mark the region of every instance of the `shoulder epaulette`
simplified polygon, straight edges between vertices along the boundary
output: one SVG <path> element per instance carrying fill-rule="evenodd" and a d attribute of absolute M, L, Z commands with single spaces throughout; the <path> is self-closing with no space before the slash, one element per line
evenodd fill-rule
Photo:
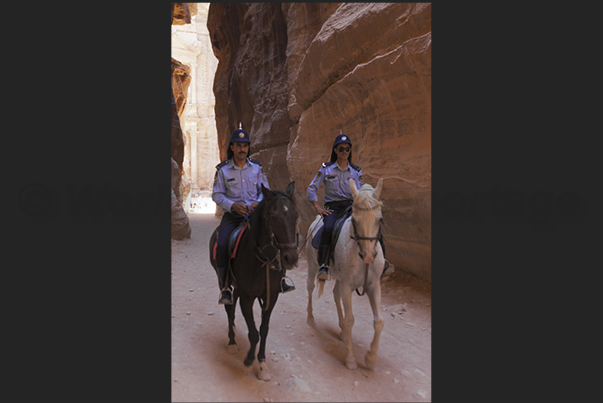
<path fill-rule="evenodd" d="M 334 164 L 336 162 L 323 162 L 322 165 L 322 167 L 328 167 Z"/>
<path fill-rule="evenodd" d="M 222 162 L 217 165 L 216 164 L 216 169 L 218 169 L 218 170 L 227 164 L 229 160 L 226 160 Z"/>
<path fill-rule="evenodd" d="M 360 167 L 356 165 L 349 162 L 348 162 L 351 167 L 358 171 L 362 170 L 361 169 Z"/>
<path fill-rule="evenodd" d="M 253 159 L 249 158 L 249 161 L 259 165 L 262 166 L 262 163 L 260 161 Z"/>

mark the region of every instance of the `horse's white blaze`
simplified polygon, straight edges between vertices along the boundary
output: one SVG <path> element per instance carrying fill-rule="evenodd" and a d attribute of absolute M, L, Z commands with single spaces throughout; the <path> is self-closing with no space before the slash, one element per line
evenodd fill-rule
<path fill-rule="evenodd" d="M 288 211 L 288 207 L 285 205 L 283 205 L 284 212 L 287 212 Z"/>

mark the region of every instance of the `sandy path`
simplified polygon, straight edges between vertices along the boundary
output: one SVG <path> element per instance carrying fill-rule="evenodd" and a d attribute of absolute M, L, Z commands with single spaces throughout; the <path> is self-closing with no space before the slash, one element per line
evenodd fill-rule
<path fill-rule="evenodd" d="M 399 272 L 382 280 L 382 306 L 385 323 L 381 338 L 377 362 L 374 369 L 364 367 L 364 356 L 373 337 L 372 314 L 368 298 L 353 294 L 352 301 L 355 319 L 352 335 L 358 369 L 351 371 L 344 366 L 345 346 L 338 338 L 339 330 L 332 292 L 334 281 L 327 282 L 324 295 L 318 300 L 315 288 L 314 301 L 315 326 L 306 325 L 306 306 L 307 302 L 305 249 L 297 268 L 288 272 L 297 287 L 295 291 L 280 296 L 272 315 L 267 343 L 267 363 L 273 378 L 266 382 L 256 379 L 257 359 L 251 367 L 244 367 L 243 361 L 249 346 L 246 325 L 238 307 L 236 315 L 238 354 L 227 354 L 227 318 L 223 307 L 217 304 L 218 294 L 217 279 L 208 259 L 208 240 L 220 220 L 211 215 L 189 214 L 193 237 L 186 240 L 172 242 L 172 402 L 237 402 L 288 401 L 321 402 L 344 401 L 393 401 L 398 402 L 431 401 L 431 289 L 429 284 Z M 260 325 L 260 307 L 255 303 L 256 327 Z"/>

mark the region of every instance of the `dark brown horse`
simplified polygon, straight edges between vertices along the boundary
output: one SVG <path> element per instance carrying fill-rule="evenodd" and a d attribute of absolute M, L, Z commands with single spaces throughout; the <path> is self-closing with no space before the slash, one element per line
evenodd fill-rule
<path fill-rule="evenodd" d="M 258 378 L 265 381 L 269 380 L 271 376 L 265 362 L 265 347 L 270 317 L 278 298 L 282 279 L 286 270 L 295 267 L 298 259 L 296 239 L 297 231 L 298 212 L 292 196 L 294 191 L 294 181 L 287 186 L 286 192 L 272 191 L 262 186 L 263 199 L 251 214 L 246 228 L 241 237 L 236 255 L 231 261 L 229 275 L 234 288 L 232 305 L 224 305 L 228 318 L 229 337 L 228 352 L 235 354 L 238 350 L 235 340 L 235 327 L 234 323 L 236 302 L 240 299 L 240 307 L 248 328 L 250 348 L 243 363 L 248 367 L 253 363 L 258 340 L 260 345 L 257 357 L 259 364 Z M 254 323 L 253 304 L 257 298 L 262 308 L 262 317 L 259 334 Z M 212 250 L 217 239 L 217 228 L 210 238 L 210 258 L 212 266 L 216 269 L 216 263 L 213 257 Z"/>

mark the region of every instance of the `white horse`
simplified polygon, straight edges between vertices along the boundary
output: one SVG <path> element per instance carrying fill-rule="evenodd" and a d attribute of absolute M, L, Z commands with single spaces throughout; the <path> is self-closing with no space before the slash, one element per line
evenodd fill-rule
<path fill-rule="evenodd" d="M 362 288 L 369 298 L 374 317 L 374 336 L 365 358 L 365 365 L 369 368 L 373 368 L 376 361 L 380 336 L 384 323 L 381 310 L 381 296 L 380 279 L 384 265 L 384 255 L 378 240 L 381 232 L 382 214 L 381 210 L 382 202 L 378 201 L 382 188 L 382 177 L 375 188 L 365 183 L 358 191 L 354 180 L 350 180 L 350 188 L 354 199 L 351 216 L 344 222 L 333 254 L 334 264 L 329 266 L 330 277 L 336 281 L 333 291 L 341 331 L 340 338 L 347 344 L 347 356 L 345 360 L 347 369 L 357 369 L 357 364 L 353 353 L 351 331 L 354 321 L 351 299 L 353 291 Z M 314 324 L 314 319 L 312 312 L 312 295 L 318 270 L 317 249 L 308 246 L 307 251 L 308 274 L 307 283 L 308 296 L 307 315 L 307 323 Z M 318 216 L 309 228 L 308 237 L 310 241 L 323 224 L 322 217 Z M 319 281 L 318 299 L 323 294 L 324 281 Z M 345 319 L 340 303 L 342 299 L 345 312 Z"/>

